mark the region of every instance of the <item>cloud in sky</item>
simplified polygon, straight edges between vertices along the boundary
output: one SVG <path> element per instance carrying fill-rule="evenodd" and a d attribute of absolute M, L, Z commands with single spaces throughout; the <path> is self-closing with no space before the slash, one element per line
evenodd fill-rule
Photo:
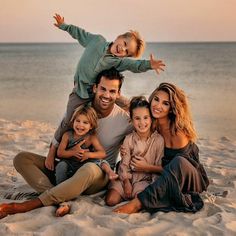
<path fill-rule="evenodd" d="M 167 0 L 163 1 L 157 0 L 102 0 L 98 1 L 92 0 L 81 1 L 75 0 L 40 0 L 23 0 L 19 1 L 13 0 L 1 0 L 0 19 L 0 25 L 1 31 L 0 38 L 0 42 L 73 42 L 74 40 L 64 33 L 56 29 L 53 25 L 53 19 L 52 17 L 55 12 L 59 13 L 65 17 L 67 23 L 80 26 L 91 32 L 103 34 L 107 39 L 112 40 L 118 35 L 130 29 L 135 29 L 139 31 L 147 41 L 236 41 L 236 32 L 235 28 L 236 20 L 236 0 Z"/>

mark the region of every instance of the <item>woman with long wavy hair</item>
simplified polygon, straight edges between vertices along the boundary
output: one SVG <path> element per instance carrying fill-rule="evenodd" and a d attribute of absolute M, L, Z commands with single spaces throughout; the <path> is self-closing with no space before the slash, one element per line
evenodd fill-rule
<path fill-rule="evenodd" d="M 203 202 L 199 194 L 207 189 L 209 182 L 205 171 L 199 160 L 198 148 L 195 142 L 197 136 L 193 124 L 187 98 L 185 94 L 181 89 L 174 85 L 169 83 L 161 83 L 153 92 L 150 96 L 149 100 L 151 104 L 151 110 L 154 121 L 155 127 L 163 137 L 165 142 L 164 156 L 162 160 L 162 172 L 158 179 L 143 191 L 137 195 L 137 197 L 128 203 L 115 209 L 114 212 L 121 213 L 134 213 L 143 209 L 151 213 L 158 211 L 173 211 L 195 212 L 199 210 L 203 207 Z M 136 159 L 132 164 L 136 171 L 145 171 L 147 169 L 147 164 L 144 160 Z"/>

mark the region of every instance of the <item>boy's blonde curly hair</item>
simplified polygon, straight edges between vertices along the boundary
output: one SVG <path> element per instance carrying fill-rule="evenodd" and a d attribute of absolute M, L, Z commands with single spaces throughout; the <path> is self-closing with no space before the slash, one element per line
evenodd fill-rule
<path fill-rule="evenodd" d="M 137 44 L 137 48 L 135 54 L 131 56 L 137 58 L 141 56 L 143 53 L 145 49 L 145 42 L 142 38 L 138 31 L 131 30 L 123 34 L 118 36 L 118 37 L 122 37 L 126 38 L 133 39 L 135 40 Z"/>

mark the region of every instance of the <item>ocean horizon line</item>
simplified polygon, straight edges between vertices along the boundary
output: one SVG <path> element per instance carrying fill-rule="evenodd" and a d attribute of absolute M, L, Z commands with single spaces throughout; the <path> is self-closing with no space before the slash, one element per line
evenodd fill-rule
<path fill-rule="evenodd" d="M 236 43 L 236 41 L 146 41 L 146 43 L 151 44 L 155 43 L 166 44 L 208 44 L 206 43 L 213 44 L 218 44 L 225 43 L 232 44 Z M 4 45 L 9 44 L 78 44 L 78 42 L 0 42 L 0 44 Z"/>

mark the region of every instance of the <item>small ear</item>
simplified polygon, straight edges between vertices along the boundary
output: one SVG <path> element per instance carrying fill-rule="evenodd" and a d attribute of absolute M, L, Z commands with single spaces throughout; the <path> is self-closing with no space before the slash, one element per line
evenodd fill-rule
<path fill-rule="evenodd" d="M 93 93 L 96 93 L 97 89 L 97 87 L 95 83 L 93 86 Z"/>
<path fill-rule="evenodd" d="M 118 99 L 121 95 L 121 90 L 119 90 L 117 96 Z"/>

